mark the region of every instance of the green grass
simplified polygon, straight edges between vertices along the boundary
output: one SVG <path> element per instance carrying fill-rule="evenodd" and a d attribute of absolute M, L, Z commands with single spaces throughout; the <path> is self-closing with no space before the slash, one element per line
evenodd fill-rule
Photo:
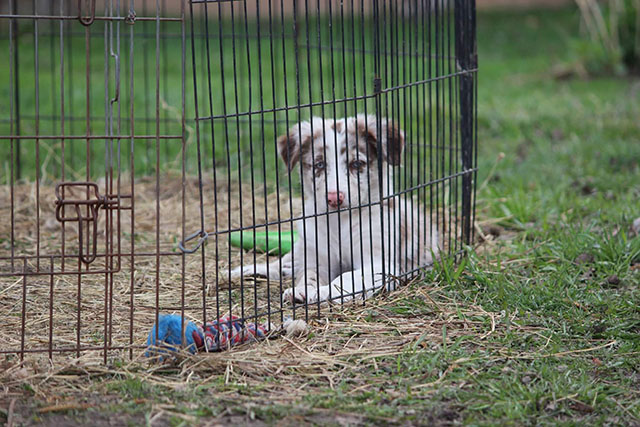
<path fill-rule="evenodd" d="M 214 380 L 202 389 L 188 385 L 168 396 L 165 387 L 111 378 L 91 384 L 92 393 L 114 395 L 119 402 L 109 407 L 110 413 L 152 414 L 152 403 L 135 404 L 130 400 L 140 397 L 172 405 L 174 412 L 189 418 L 171 417 L 171 424 L 204 422 L 218 415 L 236 416 L 245 421 L 338 423 L 335 413 L 355 415 L 354 423 L 458 423 L 479 425 L 588 424 L 631 424 L 640 422 L 640 239 L 628 230 L 633 219 L 640 216 L 640 81 L 608 78 L 555 81 L 549 71 L 555 63 L 571 60 L 566 44 L 578 31 L 578 15 L 573 11 L 521 13 L 509 12 L 481 13 L 478 26 L 480 68 L 478 102 L 480 183 L 486 182 L 478 191 L 478 217 L 485 230 L 501 236 L 469 253 L 464 271 L 444 262 L 433 270 L 429 279 L 434 285 L 433 299 L 454 300 L 462 309 L 455 319 L 464 319 L 463 308 L 474 304 L 489 312 L 502 312 L 496 321 L 496 332 L 480 339 L 474 332 L 451 339 L 444 327 L 441 343 L 408 343 L 400 356 L 380 357 L 341 373 L 340 382 L 331 387 L 314 376 L 286 405 L 269 402 L 269 387 L 280 380 L 266 377 L 264 389 L 247 388 L 241 382 Z M 372 313 L 370 321 L 384 315 L 435 318 L 438 313 L 419 299 L 408 297 L 381 313 Z M 225 392 L 244 395 L 244 400 L 225 400 Z M 357 392 L 356 385 L 372 383 L 377 387 Z M 432 382 L 432 386 L 416 389 L 411 386 Z M 490 328 L 487 316 L 478 316 Z"/>

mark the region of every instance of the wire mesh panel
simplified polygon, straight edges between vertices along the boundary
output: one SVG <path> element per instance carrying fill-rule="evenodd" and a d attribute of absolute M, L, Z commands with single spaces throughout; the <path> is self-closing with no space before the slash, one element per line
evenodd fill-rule
<path fill-rule="evenodd" d="M 200 178 L 211 191 L 202 190 L 202 232 L 207 231 L 208 245 L 202 252 L 202 283 L 206 290 L 204 318 L 233 314 L 267 323 L 320 311 L 324 304 L 360 299 L 419 275 L 443 254 L 456 255 L 471 240 L 472 186 L 474 171 L 475 8 L 472 2 L 415 1 L 274 1 L 257 2 L 192 1 L 190 7 L 197 144 L 201 168 Z"/>
<path fill-rule="evenodd" d="M 274 329 L 288 317 L 309 317 L 337 304 L 359 302 L 417 277 L 440 257 L 457 255 L 472 238 L 475 161 L 475 5 L 471 1 L 384 0 L 271 0 L 267 1 L 159 0 L 11 0 L 0 4 L 0 47 L 6 54 L 0 108 L 0 216 L 0 311 L 6 327 L 0 334 L 0 352 L 10 355 L 40 354 L 46 358 L 61 353 L 101 357 L 132 357 L 161 313 L 174 313 L 198 322 L 234 317 Z"/>
<path fill-rule="evenodd" d="M 156 305 L 154 293 L 160 286 L 160 276 L 180 276 L 182 253 L 175 244 L 182 239 L 181 203 L 185 133 L 184 120 L 185 45 L 184 6 L 169 14 L 167 1 L 27 1 L 9 0 L 0 5 L 0 48 L 5 54 L 5 65 L 0 69 L 3 85 L 0 112 L 0 155 L 3 159 L 0 185 L 0 310 L 5 327 L 0 336 L 1 353 L 45 353 L 50 357 L 55 353 L 101 353 L 105 361 L 108 349 L 130 349 L 141 343 L 136 333 L 152 323 Z"/>

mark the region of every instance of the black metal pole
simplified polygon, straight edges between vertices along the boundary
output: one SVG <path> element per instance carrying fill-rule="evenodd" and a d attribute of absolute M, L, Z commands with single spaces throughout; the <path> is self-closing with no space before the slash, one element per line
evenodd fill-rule
<path fill-rule="evenodd" d="M 460 126 L 462 166 L 463 170 L 462 183 L 462 241 L 466 244 L 471 244 L 472 234 L 473 179 L 474 159 L 474 95 L 475 73 L 469 72 L 460 76 L 459 96 L 460 102 Z M 455 0 L 455 28 L 456 62 L 460 72 L 477 69 L 475 10 L 475 1 L 463 0 Z"/>

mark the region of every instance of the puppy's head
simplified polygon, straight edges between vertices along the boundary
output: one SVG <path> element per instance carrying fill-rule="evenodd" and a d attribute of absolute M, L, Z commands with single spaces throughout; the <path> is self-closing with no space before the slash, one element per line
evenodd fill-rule
<path fill-rule="evenodd" d="M 381 198 L 378 171 L 380 160 L 383 167 L 383 190 L 385 194 L 392 186 L 390 172 L 386 170 L 386 164 L 399 166 L 404 146 L 404 133 L 391 121 L 384 117 L 379 124 L 375 116 L 360 116 L 343 119 L 323 119 L 315 117 L 308 121 L 301 122 L 293 126 L 287 134 L 278 138 L 278 151 L 291 172 L 299 162 L 305 202 L 310 207 L 314 206 L 318 213 L 380 201 Z M 378 129 L 381 137 L 379 142 Z"/>

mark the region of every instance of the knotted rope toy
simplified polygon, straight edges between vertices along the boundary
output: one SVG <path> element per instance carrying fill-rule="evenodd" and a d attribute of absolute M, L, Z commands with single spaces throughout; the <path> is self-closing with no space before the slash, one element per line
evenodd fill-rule
<path fill-rule="evenodd" d="M 201 327 L 192 321 L 184 320 L 184 341 L 182 335 L 182 316 L 174 314 L 159 315 L 156 340 L 156 325 L 153 326 L 148 336 L 145 356 L 149 357 L 158 354 L 164 354 L 177 351 L 181 348 L 184 342 L 184 348 L 193 354 L 199 351 L 210 352 L 225 350 L 233 346 L 247 342 L 260 340 L 266 337 L 270 328 L 268 324 L 257 324 L 250 322 L 244 322 L 235 316 L 227 316 L 208 322 Z"/>

